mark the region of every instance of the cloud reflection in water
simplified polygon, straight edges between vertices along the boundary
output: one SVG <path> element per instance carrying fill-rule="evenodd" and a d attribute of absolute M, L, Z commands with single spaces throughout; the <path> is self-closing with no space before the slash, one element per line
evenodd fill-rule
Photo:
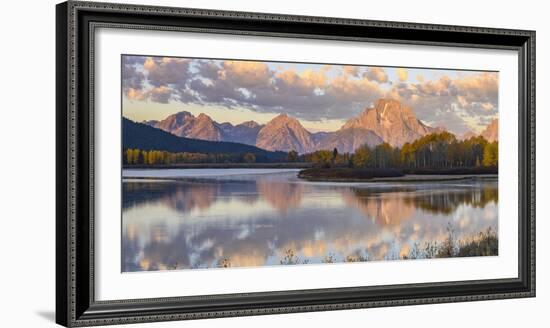
<path fill-rule="evenodd" d="M 297 257 L 311 263 L 322 263 L 329 254 L 339 261 L 352 254 L 368 254 L 369 259 L 380 260 L 388 259 L 388 254 L 406 255 L 415 243 L 442 242 L 447 236 L 447 225 L 452 224 L 456 238 L 467 238 L 489 228 L 498 229 L 498 190 L 496 181 L 472 181 L 383 185 L 361 184 L 329 184 L 305 182 L 295 179 L 293 172 L 273 175 L 259 175 L 246 177 L 193 179 L 174 181 L 132 181 L 123 183 L 123 210 L 122 267 L 124 272 L 135 271 L 217 267 L 224 261 L 228 261 L 232 267 L 277 265 L 290 248 Z"/>

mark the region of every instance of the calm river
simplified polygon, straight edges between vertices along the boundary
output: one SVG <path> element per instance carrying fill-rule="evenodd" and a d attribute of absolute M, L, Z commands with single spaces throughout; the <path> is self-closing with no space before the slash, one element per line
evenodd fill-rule
<path fill-rule="evenodd" d="M 345 259 L 391 260 L 406 257 L 423 245 L 443 243 L 451 232 L 455 240 L 467 239 L 489 228 L 498 230 L 498 180 L 470 180 L 443 182 L 401 183 L 335 183 L 302 181 L 296 177 L 297 170 L 267 169 L 182 169 L 178 170 L 123 170 L 122 271 L 132 271 L 251 266 L 306 263 L 341 262 Z"/>

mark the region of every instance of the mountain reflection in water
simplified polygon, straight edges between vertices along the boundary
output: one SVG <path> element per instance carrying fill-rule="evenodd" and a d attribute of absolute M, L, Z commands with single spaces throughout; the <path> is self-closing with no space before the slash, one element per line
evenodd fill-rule
<path fill-rule="evenodd" d="M 362 254 L 372 260 L 385 260 L 407 256 L 414 246 L 425 243 L 442 243 L 448 236 L 448 227 L 452 226 L 455 239 L 466 239 L 490 228 L 496 231 L 498 227 L 498 182 L 470 180 L 448 182 L 347 184 L 343 183 L 317 183 L 300 181 L 293 172 L 224 177 L 207 177 L 199 179 L 165 180 L 148 180 L 128 179 L 123 181 L 122 249 L 122 272 L 137 271 L 220 267 L 228 264 L 233 267 L 274 265 L 281 264 L 289 253 L 304 263 L 327 263 L 327 256 L 337 262 L 354 254 Z"/>

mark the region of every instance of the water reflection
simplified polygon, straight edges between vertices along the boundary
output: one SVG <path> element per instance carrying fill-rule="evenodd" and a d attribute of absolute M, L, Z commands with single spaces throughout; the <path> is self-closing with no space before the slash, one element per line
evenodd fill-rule
<path fill-rule="evenodd" d="M 498 196 L 497 181 L 470 181 L 439 183 L 377 184 L 333 184 L 304 182 L 297 179 L 294 173 L 280 174 L 205 178 L 168 181 L 150 181 L 128 180 L 123 182 L 123 222 L 122 271 L 129 271 L 202 268 L 226 266 L 257 266 L 281 264 L 290 249 L 298 263 L 340 262 L 347 258 L 367 257 L 372 260 L 392 259 L 406 256 L 416 244 L 442 242 L 448 237 L 448 225 L 453 227 L 453 238 L 466 239 L 489 228 L 498 229 Z"/>

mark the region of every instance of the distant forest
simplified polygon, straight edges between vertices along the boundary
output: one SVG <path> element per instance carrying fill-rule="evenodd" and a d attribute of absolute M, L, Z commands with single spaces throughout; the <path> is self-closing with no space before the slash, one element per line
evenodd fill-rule
<path fill-rule="evenodd" d="M 337 149 L 330 150 L 323 150 L 299 156 L 300 160 L 314 163 L 320 167 L 333 167 L 376 168 L 448 168 L 471 167 L 498 167 L 498 142 L 489 142 L 481 136 L 477 136 L 464 140 L 457 140 L 455 136 L 448 132 L 441 132 L 427 135 L 420 138 L 411 143 L 406 143 L 401 147 L 393 147 L 387 143 L 383 143 L 374 147 L 370 147 L 366 145 L 357 148 L 353 154 L 348 153 L 340 154 Z"/>
<path fill-rule="evenodd" d="M 489 142 L 479 135 L 465 140 L 457 140 L 453 134 L 446 132 L 428 134 L 410 143 L 406 143 L 401 147 L 393 147 L 387 143 L 383 143 L 374 147 L 370 147 L 366 145 L 357 148 L 354 153 L 339 153 L 338 149 L 322 150 L 300 155 L 295 150 L 287 153 L 278 152 L 254 151 L 259 148 L 250 147 L 249 151 L 241 151 L 244 149 L 234 149 L 238 152 L 208 152 L 186 151 L 178 152 L 155 149 L 144 149 L 128 147 L 124 149 L 123 162 L 127 165 L 167 165 L 189 163 L 228 163 L 283 162 L 297 162 L 312 163 L 318 167 L 389 168 L 409 168 L 413 169 L 432 168 L 489 167 L 498 167 L 498 142 Z"/>

